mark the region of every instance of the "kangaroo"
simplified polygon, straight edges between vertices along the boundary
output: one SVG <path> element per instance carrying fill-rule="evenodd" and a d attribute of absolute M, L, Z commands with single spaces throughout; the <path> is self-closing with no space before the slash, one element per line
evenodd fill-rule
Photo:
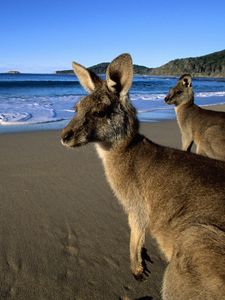
<path fill-rule="evenodd" d="M 191 75 L 185 74 L 180 77 L 176 86 L 171 89 L 165 99 L 166 104 L 175 104 L 175 110 L 182 137 L 182 149 L 185 151 L 191 151 L 191 148 L 194 142 L 196 145 L 196 153 L 215 159 L 217 159 L 225 161 L 225 112 L 219 112 L 203 109 L 194 104 L 194 94 L 192 88 L 192 80 Z"/>
<path fill-rule="evenodd" d="M 130 240 L 130 254 L 131 270 L 136 279 L 143 279 L 145 271 L 141 253 L 147 231 L 155 238 L 168 263 L 164 276 L 162 294 L 163 300 L 214 299 L 225 299 L 225 163 L 194 154 L 158 145 L 139 133 L 139 122 L 137 118 L 135 109 L 129 100 L 128 92 L 132 83 L 133 73 L 132 60 L 130 54 L 122 54 L 113 60 L 106 70 L 106 79 L 102 80 L 95 74 L 78 63 L 73 63 L 73 69 L 88 94 L 76 104 L 76 115 L 62 131 L 60 140 L 65 147 L 77 147 L 91 142 L 95 143 L 98 154 L 102 161 L 107 179 L 112 189 L 128 215 L 128 219 L 131 231 Z"/>

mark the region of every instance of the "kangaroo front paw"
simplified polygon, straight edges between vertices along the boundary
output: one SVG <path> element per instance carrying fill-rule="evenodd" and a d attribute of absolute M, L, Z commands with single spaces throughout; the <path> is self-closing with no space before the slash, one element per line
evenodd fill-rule
<path fill-rule="evenodd" d="M 134 277 L 137 281 L 143 281 L 144 278 L 143 273 L 144 271 L 143 266 L 138 266 L 134 268 L 131 268 L 131 271 Z"/>
<path fill-rule="evenodd" d="M 145 259 L 142 258 L 142 262 L 141 263 L 137 262 L 135 264 L 131 265 L 131 271 L 135 279 L 139 281 L 143 281 L 146 280 L 150 273 L 150 271 L 147 267 L 145 260 Z M 149 256 L 148 255 L 144 258 L 152 263 L 152 262 Z"/>
<path fill-rule="evenodd" d="M 133 275 L 135 279 L 136 280 L 140 282 L 144 281 L 144 278 L 143 273 L 139 274 L 134 274 L 133 272 Z"/>

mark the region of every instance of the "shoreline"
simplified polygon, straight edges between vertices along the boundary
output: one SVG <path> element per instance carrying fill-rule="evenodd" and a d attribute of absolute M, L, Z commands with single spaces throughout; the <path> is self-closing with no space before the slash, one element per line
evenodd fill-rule
<path fill-rule="evenodd" d="M 13 125 L 0 125 L 0 136 L 3 134 L 10 134 L 17 133 L 30 132 L 51 131 L 55 131 L 60 130 L 68 124 L 69 120 L 63 120 L 59 121 L 46 123 L 28 124 L 18 125 L 17 124 Z M 176 120 L 176 116 L 174 110 L 175 109 L 168 109 L 167 114 L 168 118 L 163 117 L 163 115 L 160 119 L 160 113 L 164 113 L 165 111 L 160 109 L 156 110 L 154 110 L 158 112 L 158 119 L 156 118 L 149 119 L 145 119 L 142 121 L 140 121 L 140 124 L 145 124 L 145 123 L 149 124 L 161 122 L 167 122 Z M 225 113 L 225 103 L 220 103 L 222 104 L 215 104 L 203 106 L 201 106 L 202 108 L 211 110 L 220 111 L 224 111 Z"/>

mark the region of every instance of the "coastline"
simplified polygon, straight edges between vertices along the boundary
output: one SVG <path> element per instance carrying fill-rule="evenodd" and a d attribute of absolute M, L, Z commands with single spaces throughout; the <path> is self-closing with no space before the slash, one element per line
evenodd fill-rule
<path fill-rule="evenodd" d="M 71 77 L 52 74 L 22 74 L 18 75 L 5 75 L 1 78 L 0 87 L 1 92 L 0 99 L 0 133 L 8 132 L 38 131 L 43 130 L 59 130 L 64 127 L 68 120 L 72 118 L 74 114 L 74 105 L 85 93 L 75 76 Z M 137 110 L 139 120 L 143 122 L 150 122 L 161 121 L 165 119 L 175 119 L 175 115 L 173 107 L 165 104 L 164 99 L 169 90 L 176 82 L 175 78 L 167 77 L 154 77 L 134 76 L 133 83 L 130 92 L 130 98 Z M 220 104 L 225 103 L 225 83 L 220 80 L 207 80 L 201 79 L 195 81 L 195 96 L 196 104 L 202 106 Z M 14 76 L 18 76 L 17 80 Z"/>
<path fill-rule="evenodd" d="M 0 128 L 0 135 L 3 134 L 9 134 L 23 132 L 30 132 L 49 131 L 54 130 L 52 131 L 60 130 L 64 127 L 66 126 L 69 121 L 70 120 L 61 120 L 61 121 L 42 123 L 32 124 L 12 125 L 1 125 Z M 176 118 L 173 106 L 169 107 L 171 108 L 165 109 L 156 109 L 152 111 L 152 115 L 150 119 L 150 116 L 151 112 L 144 113 L 140 113 L 140 116 L 142 116 L 143 121 L 140 121 L 140 123 L 145 124 L 145 123 L 149 124 L 161 122 L 174 121 Z M 222 104 L 215 104 L 203 106 L 201 106 L 205 109 L 213 110 L 218 111 L 225 111 L 225 103 L 220 103 Z M 147 114 L 147 118 L 144 117 L 145 114 Z M 155 111 L 157 111 L 156 115 Z"/>

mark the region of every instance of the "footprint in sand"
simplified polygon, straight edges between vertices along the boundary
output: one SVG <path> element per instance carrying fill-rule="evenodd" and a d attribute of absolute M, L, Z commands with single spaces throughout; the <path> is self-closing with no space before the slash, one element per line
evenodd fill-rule
<path fill-rule="evenodd" d="M 15 259 L 12 257 L 7 257 L 6 260 L 7 264 L 9 268 L 9 271 L 12 277 L 11 279 L 11 283 L 6 292 L 6 293 L 9 297 L 13 297 L 16 295 L 17 289 L 16 290 L 17 279 L 22 269 L 22 260 L 19 258 Z"/>
<path fill-rule="evenodd" d="M 60 242 L 61 246 L 62 246 L 63 250 L 67 256 L 70 256 L 77 257 L 79 253 L 79 246 L 78 238 L 76 233 L 71 227 L 68 222 L 65 223 L 66 227 L 67 228 L 62 228 L 60 227 L 54 230 L 57 238 Z"/>
<path fill-rule="evenodd" d="M 16 276 L 19 273 L 22 268 L 22 262 L 20 258 L 19 258 L 16 260 L 14 260 L 14 259 L 10 257 L 10 258 L 7 259 L 7 263 L 9 267 L 13 272 Z"/>
<path fill-rule="evenodd" d="M 73 231 L 68 223 L 66 223 L 67 231 L 66 248 L 68 252 L 71 256 L 76 256 L 76 258 L 79 254 L 79 251 L 78 240 L 77 236 L 74 230 Z"/>
<path fill-rule="evenodd" d="M 64 281 L 68 283 L 69 281 L 73 280 L 75 266 L 78 264 L 79 260 L 79 243 L 76 232 L 72 229 L 68 222 L 65 223 L 66 227 L 67 228 L 58 228 L 57 231 L 58 236 L 60 236 L 60 240 L 62 248 L 63 253 L 64 267 L 63 266 L 59 275 L 58 273 L 58 279 L 60 282 Z"/>
<path fill-rule="evenodd" d="M 118 269 L 119 267 L 119 263 L 116 261 L 111 257 L 103 257 L 103 258 L 108 265 L 112 268 L 114 268 Z"/>

